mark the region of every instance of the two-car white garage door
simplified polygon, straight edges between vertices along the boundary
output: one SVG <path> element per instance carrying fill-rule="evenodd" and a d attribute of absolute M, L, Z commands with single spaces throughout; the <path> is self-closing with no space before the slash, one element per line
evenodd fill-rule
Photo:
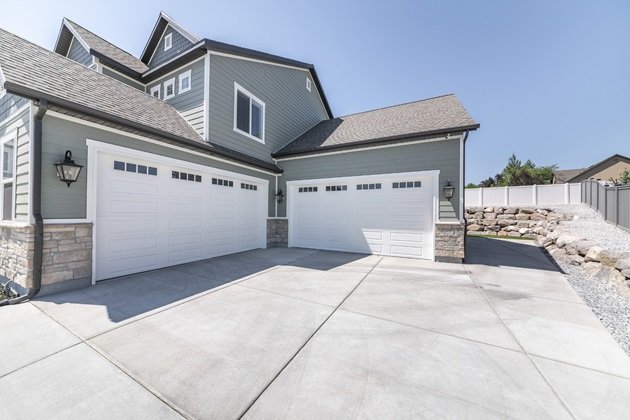
<path fill-rule="evenodd" d="M 435 185 L 437 173 L 419 172 L 360 177 L 288 182 L 289 246 L 432 259 L 434 254 L 434 210 L 436 206 Z"/>
<path fill-rule="evenodd" d="M 138 153 L 122 153 L 100 152 L 93 157 L 97 162 L 94 211 L 95 215 L 95 281 L 257 248 L 266 248 L 267 187 L 268 181 L 149 155 Z"/>

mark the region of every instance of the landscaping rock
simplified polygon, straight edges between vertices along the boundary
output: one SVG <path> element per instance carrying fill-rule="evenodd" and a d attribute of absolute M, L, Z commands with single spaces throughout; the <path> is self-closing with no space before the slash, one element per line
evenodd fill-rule
<path fill-rule="evenodd" d="M 485 213 L 494 213 L 494 207 L 487 207 L 482 211 Z"/>
<path fill-rule="evenodd" d="M 515 217 L 516 220 L 521 220 L 519 221 L 525 220 L 529 220 L 530 218 L 529 214 L 516 214 Z"/>
<path fill-rule="evenodd" d="M 569 263 L 576 266 L 581 265 L 584 261 L 584 257 L 577 255 L 570 255 L 568 259 Z"/>
<path fill-rule="evenodd" d="M 494 213 L 484 213 L 484 218 L 488 220 L 495 220 L 497 217 L 498 216 Z"/>
<path fill-rule="evenodd" d="M 582 265 L 582 268 L 591 276 L 595 276 L 602 270 L 603 266 L 601 263 L 595 262 L 587 262 Z"/>
<path fill-rule="evenodd" d="M 546 217 L 546 216 L 540 213 L 534 213 L 529 216 L 531 220 L 540 220 L 540 221 L 548 219 Z"/>
<path fill-rule="evenodd" d="M 520 213 L 525 214 L 531 214 L 535 212 L 535 209 L 531 208 L 521 208 L 520 211 Z"/>
<path fill-rule="evenodd" d="M 585 256 L 585 262 L 600 262 L 601 256 L 601 255 L 605 250 L 602 248 L 598 246 L 594 246 L 589 249 Z"/>
<path fill-rule="evenodd" d="M 519 232 L 511 231 L 512 232 L 508 232 L 507 235 L 509 237 L 521 237 L 521 234 Z"/>
<path fill-rule="evenodd" d="M 630 270 L 630 258 L 625 258 L 627 259 L 619 259 L 615 265 L 615 268 L 621 271 L 626 270 Z"/>
<path fill-rule="evenodd" d="M 567 235 L 562 235 L 557 238 L 556 242 L 557 246 L 561 248 L 573 243 L 579 240 L 580 239 L 573 236 Z"/>
<path fill-rule="evenodd" d="M 467 228 L 468 231 L 479 231 L 483 228 L 482 227 L 476 224 L 470 224 L 472 225 L 468 225 Z"/>
<path fill-rule="evenodd" d="M 579 255 L 585 256 L 587 253 L 589 249 L 596 245 L 595 242 L 587 240 L 582 239 L 574 242 L 566 246 L 575 249 Z"/>
<path fill-rule="evenodd" d="M 504 210 L 504 214 L 508 214 L 513 215 L 517 214 L 519 210 L 518 208 L 510 207 L 512 208 L 507 208 Z"/>
<path fill-rule="evenodd" d="M 625 269 L 620 271 L 622 275 L 624 275 L 626 279 L 630 279 L 630 269 Z M 629 286 L 630 288 L 630 285 L 628 285 Z"/>
<path fill-rule="evenodd" d="M 517 222 L 513 220 L 509 220 L 501 219 L 502 220 L 498 220 L 497 223 L 498 225 L 503 227 L 512 225 L 516 225 Z"/>
<path fill-rule="evenodd" d="M 522 228 L 517 231 L 522 235 L 525 235 L 530 233 L 531 232 L 530 229 L 526 228 Z"/>
<path fill-rule="evenodd" d="M 474 214 L 474 218 L 477 219 L 482 219 L 484 217 L 484 213 L 482 212 L 475 212 Z"/>
<path fill-rule="evenodd" d="M 539 215 L 543 216 L 543 217 L 548 215 L 550 211 L 546 209 L 537 209 L 536 212 L 537 215 Z M 540 216 L 536 216 L 538 217 Z"/>
<path fill-rule="evenodd" d="M 486 226 L 495 226 L 497 225 L 497 221 L 496 220 L 492 220 L 484 219 L 482 222 L 483 225 Z"/>
<path fill-rule="evenodd" d="M 560 258 L 566 255 L 566 253 L 564 249 L 560 248 L 554 248 L 550 247 L 548 250 L 549 254 L 554 258 Z"/>
<path fill-rule="evenodd" d="M 521 228 L 525 228 L 529 227 L 529 222 L 525 221 L 518 221 L 516 224 L 517 227 Z"/>

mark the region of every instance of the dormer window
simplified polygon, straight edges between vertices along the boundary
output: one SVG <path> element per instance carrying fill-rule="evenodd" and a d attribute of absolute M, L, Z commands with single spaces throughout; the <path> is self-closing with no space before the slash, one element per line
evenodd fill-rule
<path fill-rule="evenodd" d="M 235 82 L 234 99 L 234 130 L 264 144 L 265 116 L 265 103 L 246 90 Z"/>
<path fill-rule="evenodd" d="M 175 96 L 175 78 L 172 78 L 164 82 L 164 100 L 169 99 Z"/>
<path fill-rule="evenodd" d="M 191 70 L 188 70 L 178 76 L 179 80 L 179 94 L 190 91 L 191 89 Z"/>
<path fill-rule="evenodd" d="M 170 33 L 166 35 L 164 39 L 164 51 L 166 51 L 172 48 L 172 33 Z"/>
<path fill-rule="evenodd" d="M 157 84 L 159 85 L 152 87 L 150 91 L 151 96 L 156 97 L 154 98 L 160 99 L 160 89 L 161 85 Z"/>
<path fill-rule="evenodd" d="M 310 93 L 311 91 L 311 81 L 307 76 L 306 81 L 306 88 Z"/>

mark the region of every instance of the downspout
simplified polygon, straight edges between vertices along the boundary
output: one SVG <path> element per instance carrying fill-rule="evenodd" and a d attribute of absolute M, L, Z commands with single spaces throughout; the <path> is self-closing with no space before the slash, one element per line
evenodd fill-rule
<path fill-rule="evenodd" d="M 464 256 L 466 255 L 466 251 L 467 245 L 466 246 L 467 228 L 467 220 L 465 217 L 466 212 L 465 195 L 466 197 L 465 191 L 462 195 L 462 199 L 463 203 L 462 205 L 463 213 L 460 217 L 464 218 L 463 219 L 464 225 Z M 466 181 L 465 176 L 466 162 L 465 157 L 466 143 L 469 133 L 466 129 L 465 134 L 463 141 L 463 146 L 462 169 L 462 175 L 463 180 L 462 184 L 465 189 Z M 465 256 L 464 259 L 465 262 Z"/>
<path fill-rule="evenodd" d="M 38 294 L 41 288 L 43 246 L 43 219 L 41 213 L 41 177 L 42 155 L 42 120 L 48 109 L 48 102 L 44 99 L 39 99 L 38 109 L 34 116 L 33 132 L 33 136 L 31 140 L 31 159 L 33 159 L 33 173 L 32 180 L 33 184 L 32 189 L 33 195 L 31 198 L 35 230 L 34 243 L 32 285 L 27 294 L 16 298 L 0 301 L 0 306 L 11 304 L 17 304 L 32 299 Z"/>

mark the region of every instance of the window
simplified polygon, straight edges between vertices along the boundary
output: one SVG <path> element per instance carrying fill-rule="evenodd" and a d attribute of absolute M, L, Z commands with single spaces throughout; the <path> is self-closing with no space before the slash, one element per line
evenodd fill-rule
<path fill-rule="evenodd" d="M 114 170 L 126 172 L 138 173 L 139 174 L 157 176 L 157 168 L 133 163 L 128 163 L 120 161 L 115 161 L 113 166 Z"/>
<path fill-rule="evenodd" d="M 13 137 L 10 137 L 1 144 L 0 144 L 2 151 L 1 157 L 2 161 L 1 193 L 0 200 L 2 201 L 1 212 L 2 220 L 13 220 L 14 204 L 14 178 L 15 156 L 15 141 Z"/>
<path fill-rule="evenodd" d="M 421 181 L 405 181 L 401 182 L 395 182 L 392 184 L 392 188 L 397 189 L 402 188 L 421 188 Z"/>
<path fill-rule="evenodd" d="M 186 173 L 177 171 L 172 171 L 172 179 L 177 179 L 184 180 L 201 183 L 202 181 L 202 177 L 203 176 L 190 173 Z"/>
<path fill-rule="evenodd" d="M 188 70 L 178 76 L 179 82 L 179 94 L 190 91 L 191 89 L 191 70 Z"/>
<path fill-rule="evenodd" d="M 333 186 L 326 186 L 326 191 L 347 191 L 347 185 L 335 185 Z"/>
<path fill-rule="evenodd" d="M 151 96 L 152 96 L 159 99 L 161 98 L 160 91 L 161 85 L 158 84 L 158 85 L 151 88 L 150 91 Z"/>
<path fill-rule="evenodd" d="M 311 81 L 307 76 L 306 81 L 306 88 L 310 93 L 311 89 Z"/>
<path fill-rule="evenodd" d="M 164 100 L 169 99 L 175 96 L 175 77 L 164 82 Z"/>
<path fill-rule="evenodd" d="M 253 191 L 257 191 L 257 185 L 244 183 L 241 183 L 241 189 L 251 190 Z"/>
<path fill-rule="evenodd" d="M 234 101 L 234 130 L 251 138 L 264 144 L 265 116 L 265 104 L 249 92 L 235 82 Z"/>
<path fill-rule="evenodd" d="M 316 192 L 318 191 L 318 187 L 300 187 L 298 191 L 299 193 Z"/>
<path fill-rule="evenodd" d="M 357 190 L 370 190 L 381 189 L 381 183 L 372 183 L 370 184 L 357 184 L 356 187 Z"/>
<path fill-rule="evenodd" d="M 164 51 L 166 51 L 172 48 L 172 33 L 170 33 L 166 35 L 164 39 Z"/>
<path fill-rule="evenodd" d="M 233 181 L 215 178 L 212 178 L 212 184 L 215 185 L 227 187 L 233 187 Z"/>

